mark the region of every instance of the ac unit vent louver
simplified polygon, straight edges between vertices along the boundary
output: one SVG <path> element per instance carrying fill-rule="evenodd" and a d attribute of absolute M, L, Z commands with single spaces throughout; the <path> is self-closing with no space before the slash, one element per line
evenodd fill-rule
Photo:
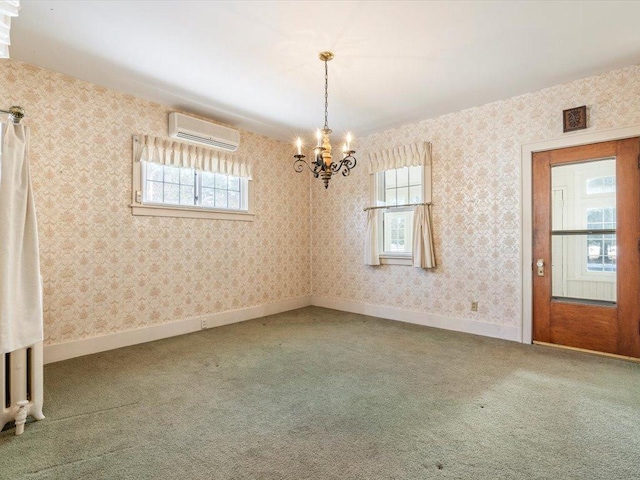
<path fill-rule="evenodd" d="M 195 144 L 208 146 L 221 149 L 228 151 L 237 151 L 239 144 L 239 132 L 235 130 L 215 124 L 211 122 L 187 116 L 176 112 L 169 113 L 169 137 L 184 140 Z"/>

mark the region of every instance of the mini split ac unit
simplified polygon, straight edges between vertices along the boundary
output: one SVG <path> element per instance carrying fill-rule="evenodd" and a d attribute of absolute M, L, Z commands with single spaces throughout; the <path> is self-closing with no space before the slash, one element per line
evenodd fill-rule
<path fill-rule="evenodd" d="M 239 144 L 239 132 L 235 130 L 215 124 L 211 122 L 184 115 L 176 112 L 169 113 L 169 137 L 178 139 L 200 145 L 218 148 L 223 150 L 232 151 L 237 151 Z"/>

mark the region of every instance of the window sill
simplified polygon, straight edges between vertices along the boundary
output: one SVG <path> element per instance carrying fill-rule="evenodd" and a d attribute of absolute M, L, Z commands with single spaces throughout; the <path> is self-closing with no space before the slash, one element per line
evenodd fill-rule
<path fill-rule="evenodd" d="M 380 265 L 400 265 L 411 266 L 413 265 L 412 256 L 411 254 L 406 255 L 385 254 L 381 254 L 379 258 L 380 258 Z"/>
<path fill-rule="evenodd" d="M 214 210 L 173 206 L 160 205 L 130 204 L 133 216 L 152 216 L 169 217 L 188 218 L 211 219 L 215 219 L 239 221 L 253 221 L 255 216 L 252 212 L 236 211 Z"/>

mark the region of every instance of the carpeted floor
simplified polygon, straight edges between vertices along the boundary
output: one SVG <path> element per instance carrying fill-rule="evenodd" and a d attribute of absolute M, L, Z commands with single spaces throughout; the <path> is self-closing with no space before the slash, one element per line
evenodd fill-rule
<path fill-rule="evenodd" d="M 28 423 L 24 436 L 15 438 L 13 429 L 0 433 L 0 478 L 5 479 L 386 479 L 621 479 L 640 479 L 640 364 L 540 346 L 532 346 L 311 307 L 264 318 L 45 366 L 45 421 Z"/>

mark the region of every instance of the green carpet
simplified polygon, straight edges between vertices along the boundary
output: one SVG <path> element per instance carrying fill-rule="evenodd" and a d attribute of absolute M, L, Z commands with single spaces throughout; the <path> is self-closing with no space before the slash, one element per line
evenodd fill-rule
<path fill-rule="evenodd" d="M 260 319 L 52 364 L 45 367 L 45 421 L 28 423 L 24 435 L 15 438 L 13 428 L 0 433 L 0 479 L 386 479 L 640 479 L 640 364 L 541 346 L 531 346 L 312 307 Z"/>

